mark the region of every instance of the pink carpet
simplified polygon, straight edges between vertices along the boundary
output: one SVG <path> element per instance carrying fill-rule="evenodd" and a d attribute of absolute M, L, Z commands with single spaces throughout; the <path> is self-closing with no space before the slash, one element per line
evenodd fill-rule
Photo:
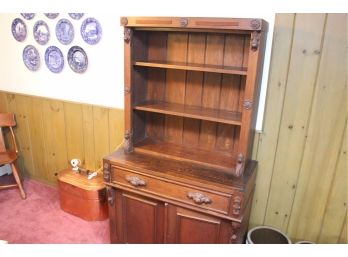
<path fill-rule="evenodd" d="M 26 244 L 35 243 L 39 244 L 46 243 L 53 244 L 58 243 L 71 244 L 80 244 L 92 243 L 97 244 L 110 242 L 109 233 L 108 220 L 104 221 L 88 222 L 67 213 L 61 210 L 59 204 L 59 197 L 57 189 L 32 180 L 25 180 L 24 187 L 27 194 L 27 200 L 22 200 L 17 188 L 2 190 L 0 192 L 0 240 L 5 240 L 13 244 Z"/>

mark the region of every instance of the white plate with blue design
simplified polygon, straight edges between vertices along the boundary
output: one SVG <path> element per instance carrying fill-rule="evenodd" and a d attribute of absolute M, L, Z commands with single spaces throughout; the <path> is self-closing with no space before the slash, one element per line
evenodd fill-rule
<path fill-rule="evenodd" d="M 57 24 L 56 27 L 56 35 L 59 42 L 65 45 L 69 44 L 73 41 L 74 37 L 74 28 L 72 24 L 69 20 L 65 19 L 60 19 Z"/>
<path fill-rule="evenodd" d="M 32 71 L 37 71 L 40 67 L 40 57 L 39 53 L 35 47 L 31 45 L 27 45 L 24 49 L 22 54 L 23 60 L 24 63 L 27 68 Z"/>
<path fill-rule="evenodd" d="M 61 51 L 58 47 L 54 46 L 51 46 L 47 48 L 45 52 L 45 61 L 46 65 L 51 72 L 56 73 L 57 73 L 61 72 L 64 66 L 64 59 L 63 55 Z"/>
<path fill-rule="evenodd" d="M 86 70 L 88 66 L 88 58 L 86 53 L 81 47 L 77 46 L 74 46 L 70 48 L 68 52 L 68 62 L 70 67 L 74 72 L 79 73 L 84 73 Z"/>
<path fill-rule="evenodd" d="M 44 21 L 40 20 L 34 24 L 33 32 L 34 36 L 34 37 L 37 43 L 38 43 L 41 45 L 46 45 L 50 38 L 50 33 L 48 25 Z"/>
<path fill-rule="evenodd" d="M 69 13 L 69 15 L 72 19 L 77 20 L 81 19 L 83 17 L 84 13 Z"/>
<path fill-rule="evenodd" d="M 19 18 L 17 18 L 13 20 L 11 28 L 13 36 L 17 41 L 22 42 L 26 39 L 27 33 L 27 29 L 25 24 L 24 21 Z"/>
<path fill-rule="evenodd" d="M 81 26 L 81 31 L 80 29 L 81 35 L 82 37 L 85 42 L 91 45 L 97 44 L 100 40 L 102 35 L 102 29 L 100 23 L 94 18 L 88 18 L 84 20 Z"/>
<path fill-rule="evenodd" d="M 48 17 L 50 19 L 54 19 L 60 14 L 58 13 L 45 13 L 46 17 Z"/>
<path fill-rule="evenodd" d="M 34 18 L 35 17 L 35 13 L 21 13 L 21 14 L 23 17 L 24 18 L 27 20 L 30 20 Z"/>

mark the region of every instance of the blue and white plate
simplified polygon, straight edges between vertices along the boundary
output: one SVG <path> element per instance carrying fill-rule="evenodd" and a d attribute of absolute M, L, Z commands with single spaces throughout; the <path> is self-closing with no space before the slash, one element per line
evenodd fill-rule
<path fill-rule="evenodd" d="M 78 20 L 85 14 L 83 13 L 69 13 L 69 15 L 72 19 L 77 20 Z"/>
<path fill-rule="evenodd" d="M 45 45 L 49 40 L 50 36 L 50 32 L 48 26 L 44 21 L 40 20 L 34 24 L 33 32 L 34 36 L 34 37 L 37 43 L 38 43 L 41 45 Z"/>
<path fill-rule="evenodd" d="M 21 14 L 25 19 L 30 20 L 34 18 L 35 14 L 36 13 L 21 13 Z"/>
<path fill-rule="evenodd" d="M 51 46 L 47 48 L 45 52 L 45 62 L 49 70 L 54 73 L 58 73 L 61 72 L 64 66 L 64 59 L 63 55 L 61 51 L 58 47 L 54 46 Z"/>
<path fill-rule="evenodd" d="M 88 66 L 88 58 L 85 52 L 81 47 L 77 46 L 74 46 L 70 48 L 68 54 L 68 62 L 70 67 L 73 71 L 77 73 L 81 73 L 85 72 Z"/>
<path fill-rule="evenodd" d="M 58 13 L 45 13 L 46 16 L 50 19 L 54 19 L 60 14 Z"/>
<path fill-rule="evenodd" d="M 40 67 L 40 57 L 39 53 L 35 47 L 31 45 L 28 45 L 24 48 L 22 56 L 23 57 L 23 61 L 27 68 L 32 71 L 37 71 Z"/>
<path fill-rule="evenodd" d="M 65 19 L 60 19 L 62 20 L 59 20 L 56 26 L 56 34 L 58 41 L 65 45 L 69 44 L 73 41 L 74 37 L 74 29 L 72 24 L 69 20 Z"/>
<path fill-rule="evenodd" d="M 93 18 L 88 18 L 84 20 L 81 26 L 81 35 L 85 42 L 91 45 L 97 44 L 100 40 L 102 35 L 102 30 L 101 26 L 97 20 Z"/>
<path fill-rule="evenodd" d="M 24 21 L 19 18 L 17 18 L 13 20 L 11 28 L 12 32 L 12 33 L 14 37 L 17 41 L 22 42 L 26 39 L 27 33 L 27 29 L 25 24 Z"/>

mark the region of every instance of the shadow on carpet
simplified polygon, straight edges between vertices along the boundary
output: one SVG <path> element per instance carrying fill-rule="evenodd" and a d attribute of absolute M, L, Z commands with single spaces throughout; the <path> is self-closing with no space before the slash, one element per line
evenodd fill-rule
<path fill-rule="evenodd" d="M 57 189 L 32 180 L 24 180 L 24 188 L 27 194 L 27 199 L 22 201 L 17 188 L 4 190 L 0 190 L 0 240 L 5 240 L 12 244 L 28 244 L 32 243 L 39 244 L 71 244 L 83 244 L 92 243 L 97 244 L 110 242 L 109 233 L 109 225 L 108 220 L 104 221 L 88 222 L 67 213 L 61 210 L 59 204 L 59 197 Z"/>

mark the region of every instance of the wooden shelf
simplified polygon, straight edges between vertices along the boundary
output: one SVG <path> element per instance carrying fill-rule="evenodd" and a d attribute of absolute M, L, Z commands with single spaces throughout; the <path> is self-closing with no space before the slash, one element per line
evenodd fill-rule
<path fill-rule="evenodd" d="M 229 66 L 213 65 L 203 64 L 199 64 L 180 62 L 158 61 L 137 61 L 133 63 L 136 66 L 148 67 L 161 68 L 171 69 L 186 70 L 195 71 L 208 72 L 219 73 L 228 74 L 243 75 L 247 75 L 247 69 L 245 68 Z"/>
<path fill-rule="evenodd" d="M 240 112 L 235 112 L 206 108 L 194 106 L 190 106 L 181 104 L 177 104 L 164 102 L 145 102 L 147 103 L 140 104 L 134 107 L 135 110 L 139 110 L 143 111 L 159 113 L 177 116 L 198 119 L 216 122 L 227 124 L 237 125 L 241 125 L 242 116 Z"/>
<path fill-rule="evenodd" d="M 148 138 L 135 145 L 135 152 L 141 153 L 150 154 L 163 157 L 186 162 L 198 164 L 230 173 L 235 169 L 236 159 L 230 154 L 225 153 L 221 152 L 216 152 L 195 148 L 191 148 L 184 145 L 175 144 L 163 141 L 156 141 Z"/>

